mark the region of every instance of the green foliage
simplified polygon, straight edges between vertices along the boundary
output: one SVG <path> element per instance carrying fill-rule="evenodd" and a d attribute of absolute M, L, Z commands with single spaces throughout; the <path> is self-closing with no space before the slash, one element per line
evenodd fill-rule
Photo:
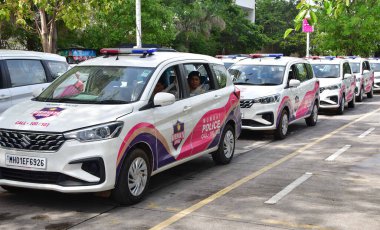
<path fill-rule="evenodd" d="M 263 32 L 268 38 L 263 48 L 263 52 L 274 52 L 283 53 L 286 55 L 296 54 L 294 55 L 303 55 L 306 46 L 305 35 L 300 33 L 291 33 L 295 30 L 292 28 L 288 28 L 292 26 L 292 21 L 296 16 L 301 21 L 307 12 L 297 13 L 296 5 L 296 1 L 278 0 L 256 0 L 256 24 L 263 27 Z M 284 30 L 286 35 L 284 37 Z M 284 39 L 288 36 L 287 40 Z"/>
<path fill-rule="evenodd" d="M 323 54 L 352 55 L 370 56 L 375 53 L 378 49 L 380 37 L 380 2 L 373 0 L 356 0 L 348 7 L 341 12 L 338 18 L 327 17 L 326 12 L 320 12 L 318 16 L 320 20 L 316 27 L 317 31 L 317 39 L 313 40 L 314 53 Z"/>

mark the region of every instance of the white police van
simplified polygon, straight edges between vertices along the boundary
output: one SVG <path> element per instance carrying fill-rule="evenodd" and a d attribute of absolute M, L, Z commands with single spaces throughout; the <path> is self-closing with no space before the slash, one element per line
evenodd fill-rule
<path fill-rule="evenodd" d="M 215 162 L 221 164 L 228 164 L 234 155 L 235 141 L 240 134 L 241 124 L 241 115 L 239 105 L 239 91 L 235 88 L 229 75 L 221 61 L 215 58 L 203 55 L 174 52 L 154 52 L 156 49 L 102 49 L 105 56 L 92 59 L 77 65 L 56 80 L 45 90 L 31 102 L 22 103 L 7 110 L 0 117 L 0 185 L 9 191 L 17 187 L 50 190 L 68 193 L 87 192 L 95 192 L 113 190 L 112 195 L 118 201 L 125 204 L 131 204 L 140 201 L 148 188 L 150 176 L 205 154 L 211 154 Z M 187 79 L 190 70 L 197 71 L 205 79 L 202 84 L 207 84 L 207 89 L 202 94 L 190 96 Z M 171 90 L 157 92 L 155 87 L 159 81 Z"/>
<path fill-rule="evenodd" d="M 355 77 L 352 73 L 351 68 L 349 63 L 346 59 L 342 59 L 331 56 L 320 57 L 318 56 L 309 57 L 309 61 L 313 68 L 315 76 L 319 79 L 320 85 L 320 109 L 326 109 L 335 110 L 337 114 L 344 114 L 345 105 L 348 104 L 348 107 L 353 108 L 355 107 L 355 93 L 356 81 Z"/>
<path fill-rule="evenodd" d="M 380 58 L 369 58 L 369 62 L 371 67 L 372 68 L 370 69 L 374 71 L 374 79 L 373 90 L 376 91 L 380 91 Z"/>
<path fill-rule="evenodd" d="M 339 58 L 344 58 L 348 60 L 350 64 L 352 71 L 355 75 L 356 79 L 356 101 L 362 102 L 364 94 L 367 94 L 367 98 L 372 98 L 373 96 L 374 73 L 371 69 L 368 59 L 363 58 L 355 56 L 345 56 Z"/>
<path fill-rule="evenodd" d="M 56 78 L 68 70 L 68 66 L 65 57 L 55 54 L 30 51 L 16 50 L 0 50 L 0 114 L 8 108 L 21 102 L 32 98 L 32 91 L 41 87 L 46 87 Z"/>
<path fill-rule="evenodd" d="M 300 119 L 306 119 L 307 126 L 312 126 L 316 125 L 318 117 L 319 99 L 319 80 L 314 76 L 312 68 L 307 60 L 290 57 L 285 57 L 281 54 L 252 54 L 252 58 L 242 60 L 230 67 L 229 72 L 233 75 L 235 86 L 239 88 L 241 93 L 241 97 L 240 104 L 242 112 L 242 128 L 250 130 L 275 130 L 275 137 L 278 139 L 284 139 L 288 133 L 288 125 Z"/>

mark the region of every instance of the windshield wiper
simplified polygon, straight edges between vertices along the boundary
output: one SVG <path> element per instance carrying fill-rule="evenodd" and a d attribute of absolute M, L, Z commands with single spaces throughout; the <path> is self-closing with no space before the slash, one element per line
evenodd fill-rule
<path fill-rule="evenodd" d="M 338 78 L 338 76 L 327 76 L 324 78 Z"/>
<path fill-rule="evenodd" d="M 264 83 L 259 85 L 267 86 L 280 85 L 276 83 Z"/>
<path fill-rule="evenodd" d="M 109 100 L 95 101 L 95 104 L 126 104 L 130 102 L 128 102 L 123 100 L 119 100 L 107 99 Z"/>

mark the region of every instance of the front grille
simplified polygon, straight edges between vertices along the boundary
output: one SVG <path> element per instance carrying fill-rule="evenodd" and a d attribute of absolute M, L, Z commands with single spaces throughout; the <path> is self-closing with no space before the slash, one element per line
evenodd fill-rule
<path fill-rule="evenodd" d="M 86 186 L 98 184 L 101 182 L 89 182 L 83 181 L 61 173 L 55 172 L 37 171 L 21 170 L 17 169 L 7 168 L 0 167 L 0 179 L 4 179 L 14 181 L 33 183 L 44 184 L 54 184 L 66 187 L 71 186 Z"/>
<path fill-rule="evenodd" d="M 252 100 L 240 100 L 240 107 L 243 108 L 249 108 L 254 104 L 254 100 L 250 99 Z"/>
<path fill-rule="evenodd" d="M 0 146 L 7 148 L 27 150 L 42 151 L 57 151 L 62 145 L 66 140 L 62 134 L 52 133 L 36 133 L 23 131 L 7 130 L 0 130 Z"/>

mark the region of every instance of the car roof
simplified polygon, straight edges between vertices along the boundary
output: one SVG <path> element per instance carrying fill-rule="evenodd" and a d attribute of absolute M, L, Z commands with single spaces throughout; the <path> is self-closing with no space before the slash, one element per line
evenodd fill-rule
<path fill-rule="evenodd" d="M 239 61 L 238 64 L 241 65 L 276 65 L 285 66 L 290 62 L 297 61 L 305 63 L 308 62 L 304 59 L 293 57 L 282 57 L 278 58 L 272 57 L 262 57 L 260 58 L 247 58 Z"/>
<path fill-rule="evenodd" d="M 370 58 L 367 60 L 371 63 L 380 63 L 380 58 Z"/>
<path fill-rule="evenodd" d="M 57 54 L 47 53 L 34 51 L 18 50 L 0 50 L 0 59 L 18 59 L 22 58 L 39 59 L 46 60 L 61 61 L 66 62 L 66 58 Z"/>
<path fill-rule="evenodd" d="M 147 55 L 143 58 L 141 54 L 132 54 L 106 55 L 91 59 L 85 61 L 78 64 L 78 66 L 125 66 L 148 67 L 156 67 L 162 63 L 169 60 L 174 61 L 192 60 L 197 61 L 201 61 L 213 63 L 223 65 L 223 62 L 219 59 L 210 56 L 198 54 L 177 52 L 156 52 L 152 55 Z"/>

